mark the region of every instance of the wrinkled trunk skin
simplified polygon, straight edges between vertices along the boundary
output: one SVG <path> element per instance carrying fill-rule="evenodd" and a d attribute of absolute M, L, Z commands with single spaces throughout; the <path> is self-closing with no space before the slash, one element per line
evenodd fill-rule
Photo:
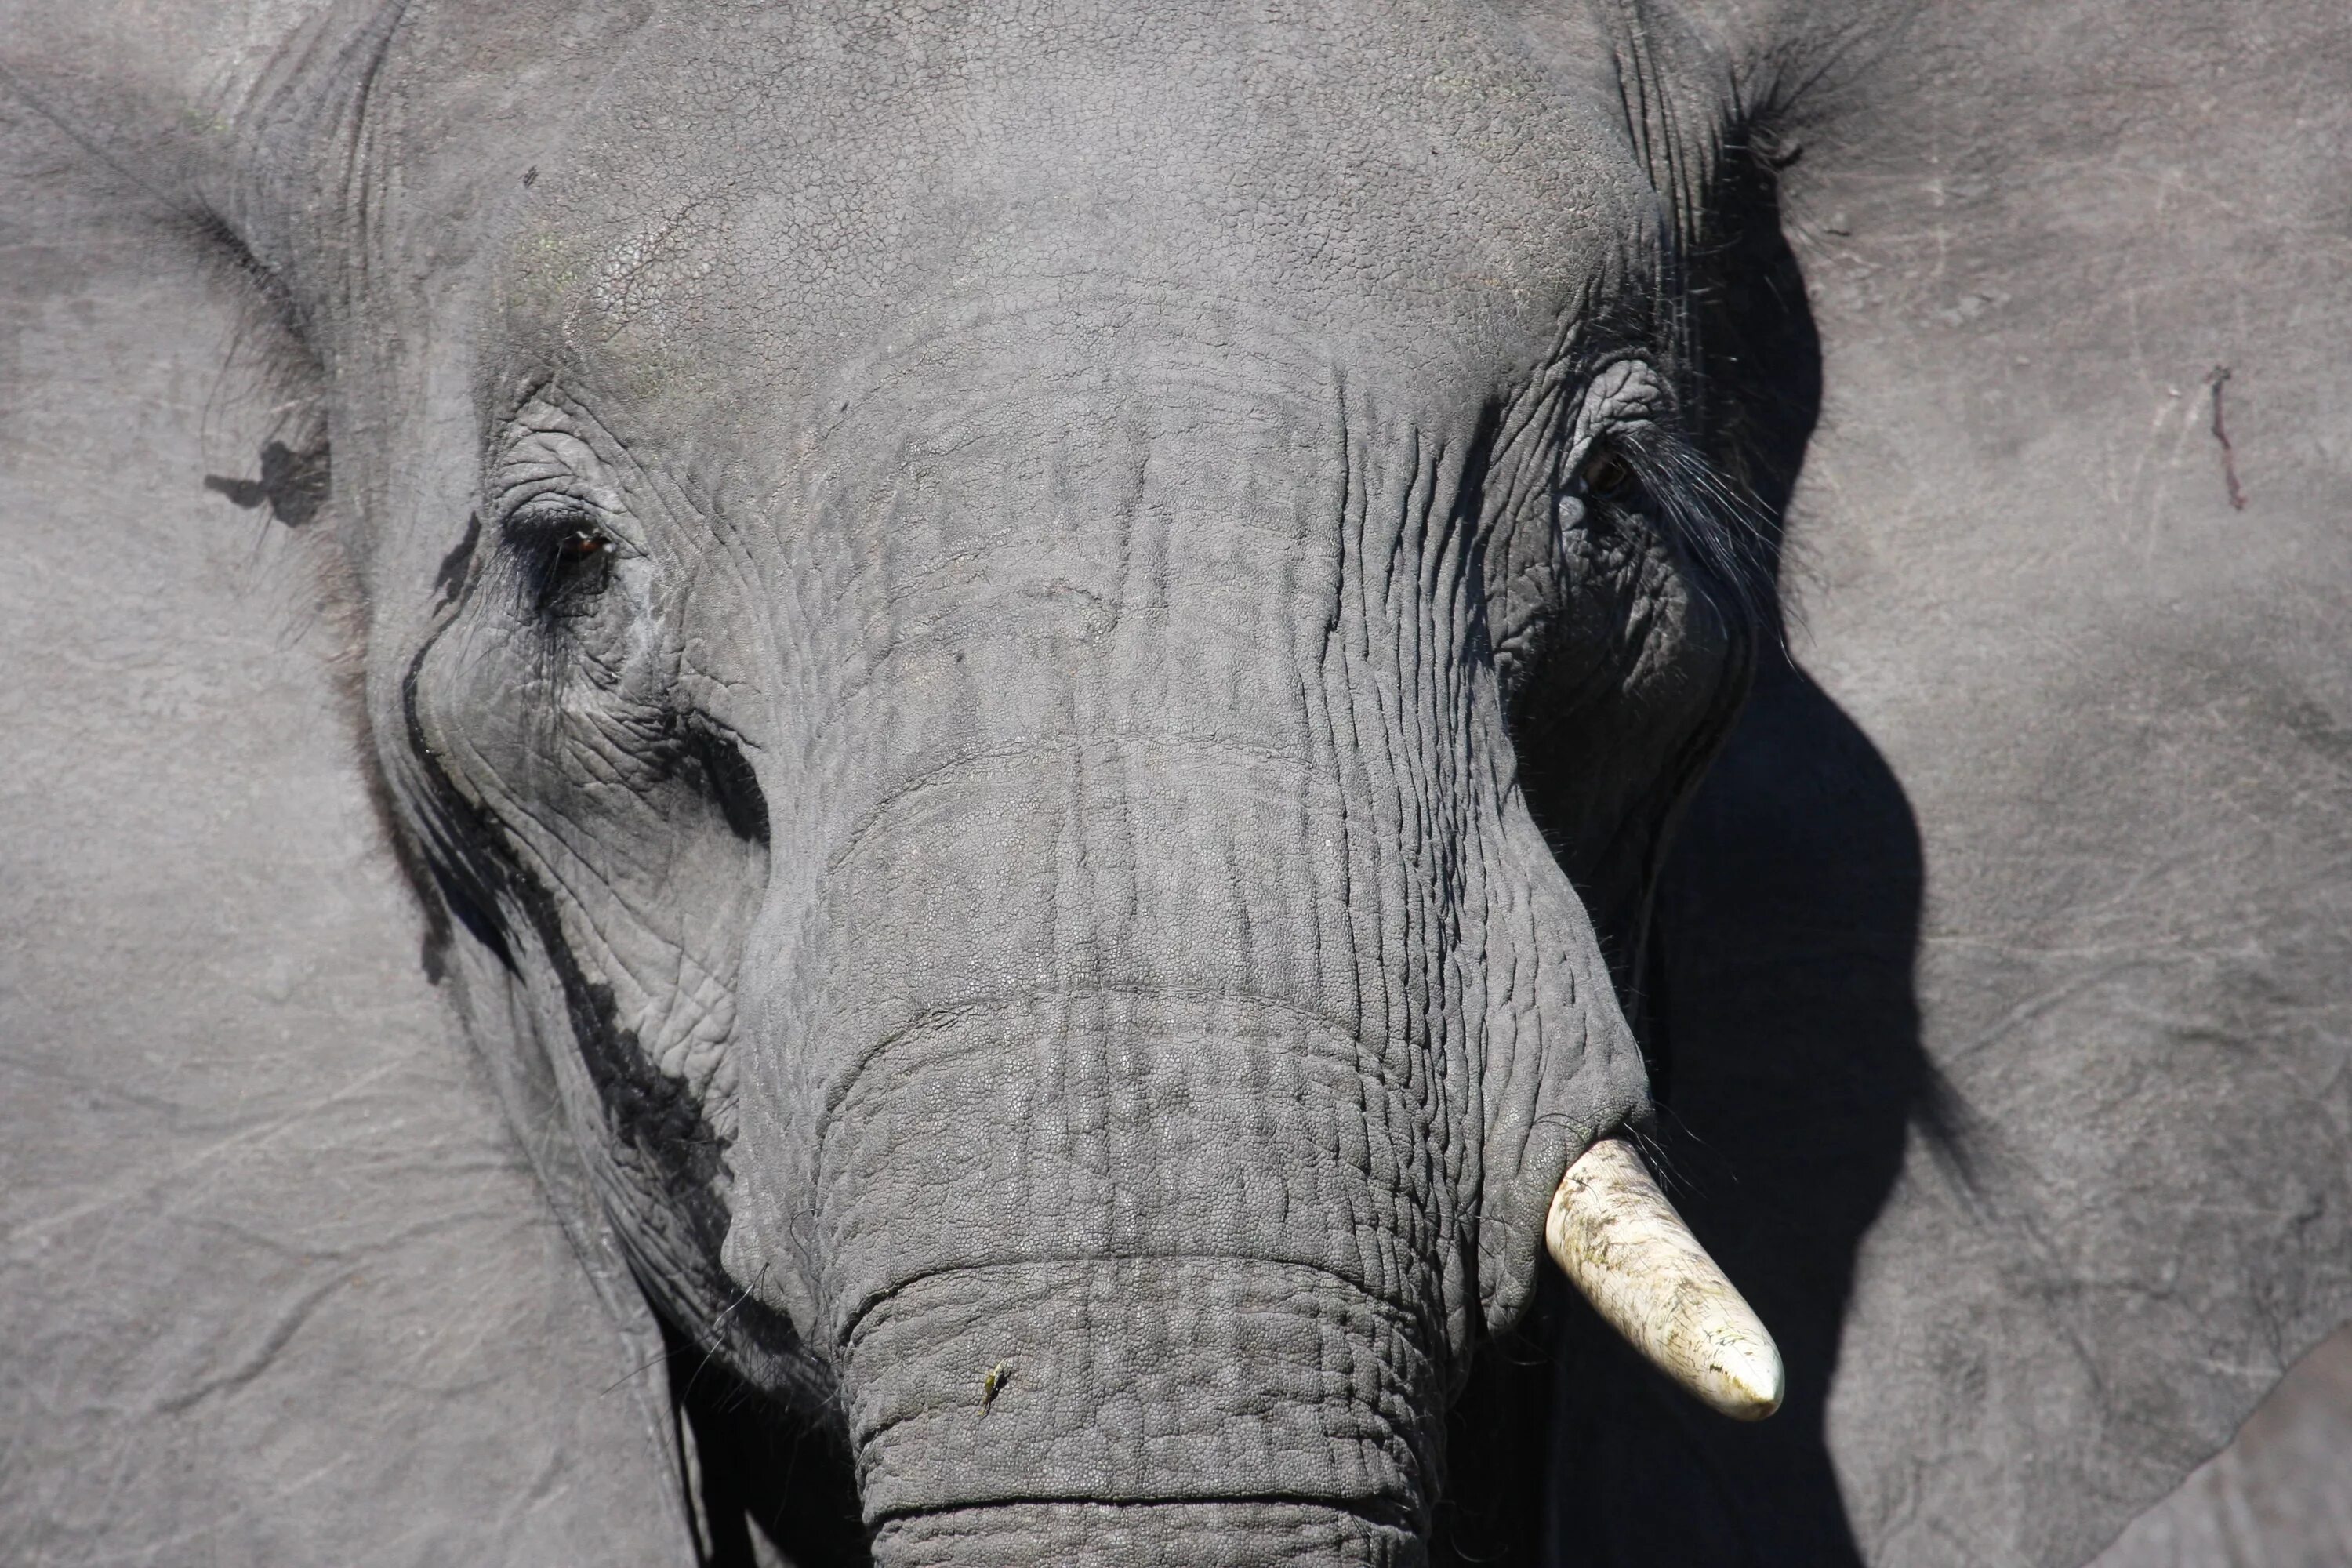
<path fill-rule="evenodd" d="M 947 1512 L 894 1521 L 883 1528 L 875 1541 L 877 1566 L 953 1563 L 961 1568 L 1026 1568 L 1042 1563 L 1080 1568 L 1121 1568 L 1142 1563 L 1160 1568 L 1230 1568 L 1235 1564 L 1312 1563 L 1325 1568 L 1396 1568 L 1426 1561 L 1420 1541 L 1401 1528 L 1338 1510 L 1276 1499 L 1227 1503 L 1160 1503 L 1139 1507 L 1090 1503 L 1014 1504 L 986 1510 Z"/>
<path fill-rule="evenodd" d="M 824 790 L 780 791 L 778 875 L 746 960 L 747 1025 L 761 1048 L 743 1098 L 728 1268 L 837 1361 L 865 1510 L 882 1562 L 1416 1562 L 1439 1483 L 1441 1412 L 1487 1325 L 1517 1312 L 1546 1192 L 1573 1145 L 1640 1105 L 1639 1070 L 1581 910 L 1491 758 L 1507 754 L 1479 644 L 1480 589 L 1465 539 L 1465 444 L 1397 438 L 1378 410 L 1332 404 L 1273 421 L 1243 398 L 1194 395 L 1172 416 L 1128 388 L 1112 396 L 1046 399 L 1055 430 L 899 443 L 886 480 L 835 474 L 803 506 L 877 538 L 878 570 L 816 636 L 863 638 L 856 654 L 812 653 L 810 668 L 851 669 L 808 742 Z"/>
<path fill-rule="evenodd" d="M 1142 769 L 1104 764 L 1109 780 L 1027 753 L 1007 759 L 1017 779 L 965 786 L 1011 792 L 987 833 L 949 829 L 935 813 L 982 814 L 952 784 L 908 802 L 842 868 L 856 903 L 940 922 L 929 938 L 887 919 L 887 959 L 919 974 L 907 994 L 848 1009 L 863 1048 L 828 1086 L 813 1187 L 820 1312 L 844 1360 L 852 1437 L 869 1519 L 1027 1500 L 1332 1499 L 1386 1516 L 1385 1540 L 1433 1488 L 1425 1412 L 1441 1406 L 1448 1282 L 1433 1265 L 1457 1222 L 1424 1124 L 1448 1114 L 1438 1087 L 1405 1059 L 1383 1063 L 1381 1036 L 1298 982 L 1313 937 L 1297 920 L 1253 921 L 1234 886 L 1248 864 L 1279 866 L 1339 825 L 1324 813 L 1237 822 L 1207 837 L 1214 858 L 1162 841 L 1139 871 L 1084 868 L 1105 858 L 1101 837 L 1141 838 L 1186 805 Z M 1003 1515 L 1015 1541 L 1076 1528 L 1064 1516 Z M 872 973 L 874 936 L 860 932 L 835 965 Z M 1152 762 L 1173 774 L 1202 769 L 1203 760 L 1162 753 Z M 1418 1026 L 1410 1016 L 1390 1024 L 1392 1056 Z"/>

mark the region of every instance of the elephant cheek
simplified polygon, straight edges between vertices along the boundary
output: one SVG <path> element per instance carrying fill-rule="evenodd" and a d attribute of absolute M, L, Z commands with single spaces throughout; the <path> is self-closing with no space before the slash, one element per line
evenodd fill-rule
<path fill-rule="evenodd" d="M 1552 1194 L 1573 1159 L 1606 1133 L 1646 1121 L 1651 1110 L 1647 1073 L 1637 1041 L 1620 1005 L 1591 920 L 1515 790 L 1502 801 L 1493 822 L 1495 875 L 1504 893 L 1483 901 L 1489 913 L 1479 980 L 1484 986 L 1483 1163 L 1478 1197 L 1478 1278 L 1487 1332 L 1502 1332 L 1524 1313 L 1540 1273 L 1545 1219 Z"/>

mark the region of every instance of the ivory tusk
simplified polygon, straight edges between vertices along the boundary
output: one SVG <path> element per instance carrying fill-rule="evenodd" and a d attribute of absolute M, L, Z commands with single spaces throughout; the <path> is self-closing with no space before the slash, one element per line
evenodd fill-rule
<path fill-rule="evenodd" d="M 1780 1406 L 1785 1381 L 1781 1359 L 1769 1332 L 1666 1200 L 1636 1152 L 1623 1140 L 1612 1137 L 1598 1141 L 1570 1167 L 1553 1198 L 1545 1225 L 1548 1251 L 1601 1316 L 1655 1365 L 1712 1408 L 1737 1420 L 1761 1420 Z"/>

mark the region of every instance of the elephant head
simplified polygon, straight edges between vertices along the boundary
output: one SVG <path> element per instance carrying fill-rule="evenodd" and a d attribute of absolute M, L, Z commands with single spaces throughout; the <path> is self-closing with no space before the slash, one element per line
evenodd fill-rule
<path fill-rule="evenodd" d="M 1753 1415 L 1779 1397 L 1770 1344 L 1663 1205 L 1627 1145 L 1651 1105 L 1631 1012 L 1648 886 L 1670 820 L 1745 690 L 1763 543 L 1703 416 L 1692 271 L 1735 105 L 1727 69 L 1664 14 L 1367 5 L 927 12 L 742 6 L 629 12 L 553 66 L 546 24 L 424 7 L 318 21 L 267 75 L 237 132 L 251 151 L 217 205 L 286 298 L 329 382 L 335 483 L 368 605 L 364 701 L 392 819 L 441 924 L 432 959 L 486 1049 L 534 1068 L 647 1300 L 695 1354 L 845 1446 L 877 1561 L 1417 1562 L 1445 1483 L 1444 1412 L 1483 1350 L 1528 1310 L 1547 1237 L 1593 1302 L 1717 1405 Z"/>
<path fill-rule="evenodd" d="M 8 521 L 0 753 L 8 1190 L 0 1300 L 21 1376 L 0 1377 L 0 1553 L 283 1562 L 614 1561 L 756 1560 L 944 1562 L 1525 1561 L 1538 1529 L 1574 1562 L 2078 1562 L 2222 1441 L 2277 1373 L 2346 1319 L 2347 875 L 2343 177 L 2352 38 L 2330 4 L 1807 0 L 1423 0 L 965 7 L 824 0 L 0 0 L 0 514 Z M 1790 1350 L 1789 1412 L 1760 1428 L 1711 1420 L 1598 1335 L 1541 1253 L 1687 1386 L 1745 1415 L 1772 1403 L 1774 1356 L 1648 1184 L 1628 1140 L 1689 1173 L 1690 1213 Z M 338 753 L 316 663 L 271 641 L 252 581 L 271 559 L 320 565 L 298 613 L 337 631 L 361 743 Z M 576 1257 L 431 1038 L 444 1011 L 463 1020 Z M 1793 518 L 1807 613 L 1783 643 L 1770 577 Z M 265 553 L 217 544 L 266 504 Z M 1660 846 L 1722 736 L 1670 858 Z"/>

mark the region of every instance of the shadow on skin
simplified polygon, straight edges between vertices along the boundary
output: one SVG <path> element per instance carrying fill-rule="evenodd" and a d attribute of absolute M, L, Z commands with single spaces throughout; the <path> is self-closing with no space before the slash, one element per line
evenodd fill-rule
<path fill-rule="evenodd" d="M 1895 1180 L 1909 1124 L 1930 1093 L 1911 977 L 1923 877 L 1917 828 L 1898 783 L 1868 740 L 1799 668 L 1777 657 L 1761 668 L 1752 703 L 1692 809 L 1660 889 L 1652 1031 L 1671 1074 L 1659 1121 L 1658 1159 L 1678 1207 L 1774 1331 L 1789 1371 L 1788 1401 L 1773 1419 L 1748 1427 L 1715 1417 L 1638 1360 L 1586 1309 L 1571 1307 L 1559 1371 L 1554 1487 L 1564 1565 L 1860 1564 L 1825 1442 L 1824 1410 L 1857 1248 Z"/>
<path fill-rule="evenodd" d="M 1753 695 L 1689 810 L 1660 875 L 1643 1001 L 1659 1114 L 1654 1163 L 1681 1212 L 1777 1336 L 1790 1380 L 1781 1413 L 1752 1427 L 1722 1420 L 1680 1393 L 1622 1345 L 1580 1301 L 1561 1300 L 1546 1532 L 1563 1568 L 1794 1564 L 1834 1568 L 1861 1563 L 1825 1441 L 1825 1408 L 1858 1248 L 1895 1182 L 1911 1123 L 1935 1130 L 1935 1079 L 1922 1050 L 1914 974 L 1925 874 L 1917 820 L 1891 767 L 1853 721 L 1787 656 L 1777 636 L 1760 651 Z M 1725 203 L 1729 244 L 1703 262 L 1697 292 L 1710 424 L 1763 505 L 1777 574 L 1780 531 L 1821 405 L 1822 358 L 1800 268 L 1780 228 L 1774 163 L 1792 155 L 1759 138 Z"/>
<path fill-rule="evenodd" d="M 674 1411 L 696 1459 L 692 1489 L 702 1522 L 699 1561 L 709 1568 L 754 1568 L 777 1560 L 755 1542 L 755 1532 L 797 1568 L 866 1568 L 872 1561 L 860 1513 L 851 1458 L 835 1435 L 798 1424 L 761 1394 L 696 1348 L 686 1335 L 664 1322 Z"/>

